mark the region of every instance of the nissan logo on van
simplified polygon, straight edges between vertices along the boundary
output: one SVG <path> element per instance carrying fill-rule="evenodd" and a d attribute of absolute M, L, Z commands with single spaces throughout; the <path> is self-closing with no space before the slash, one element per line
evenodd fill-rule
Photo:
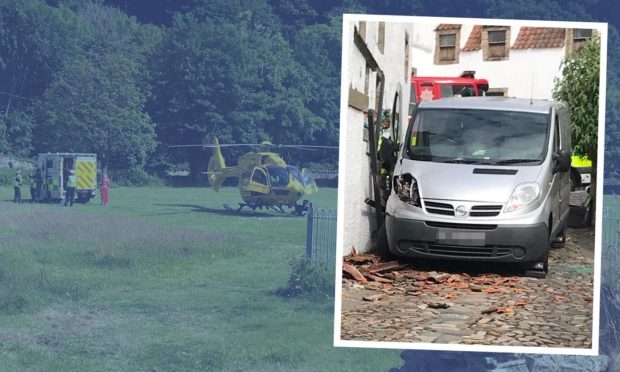
<path fill-rule="evenodd" d="M 455 211 L 456 216 L 457 216 L 461 217 L 466 216 L 468 211 L 466 207 L 462 205 L 461 205 L 457 207 Z"/>

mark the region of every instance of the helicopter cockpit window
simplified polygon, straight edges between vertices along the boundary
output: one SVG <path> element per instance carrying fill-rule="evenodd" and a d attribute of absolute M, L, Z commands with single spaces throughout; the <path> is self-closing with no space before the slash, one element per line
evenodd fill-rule
<path fill-rule="evenodd" d="M 267 179 L 264 171 L 256 167 L 252 176 L 252 181 L 258 183 L 265 185 L 267 185 Z"/>
<path fill-rule="evenodd" d="M 298 168 L 293 166 L 288 165 L 287 168 L 290 175 L 300 182 L 303 182 L 303 179 L 301 174 Z"/>
<path fill-rule="evenodd" d="M 283 187 L 289 184 L 289 173 L 287 169 L 283 167 L 275 165 L 271 165 L 267 167 L 269 175 L 270 182 L 272 187 Z"/>

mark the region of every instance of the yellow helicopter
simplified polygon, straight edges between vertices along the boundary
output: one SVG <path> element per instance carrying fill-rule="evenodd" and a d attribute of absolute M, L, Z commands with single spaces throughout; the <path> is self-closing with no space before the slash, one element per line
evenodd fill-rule
<path fill-rule="evenodd" d="M 199 146 L 213 149 L 213 154 L 209 161 L 206 174 L 213 190 L 218 192 L 224 181 L 228 178 L 239 178 L 238 186 L 243 201 L 235 211 L 239 212 L 246 207 L 253 210 L 267 208 L 286 214 L 285 208 L 289 208 L 290 212 L 302 216 L 306 214 L 311 206 L 309 200 L 303 200 L 300 205 L 298 202 L 305 195 L 309 195 L 319 190 L 309 170 L 287 165 L 279 154 L 269 151 L 249 152 L 239 157 L 237 166 L 227 166 L 221 151 L 221 147 L 254 146 L 259 146 L 264 149 L 272 147 L 285 148 L 293 148 L 309 150 L 318 149 L 338 149 L 334 146 L 296 145 L 274 145 L 267 141 L 257 144 L 220 144 L 217 138 L 214 138 L 212 144 L 192 145 L 178 145 L 169 147 L 188 147 Z M 228 210 L 235 209 L 224 203 L 224 208 Z"/>

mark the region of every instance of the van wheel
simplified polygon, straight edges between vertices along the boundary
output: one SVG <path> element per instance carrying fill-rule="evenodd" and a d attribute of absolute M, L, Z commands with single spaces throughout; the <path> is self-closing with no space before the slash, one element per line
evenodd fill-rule
<path fill-rule="evenodd" d="M 563 248 L 565 244 L 566 238 L 566 225 L 565 225 L 560 229 L 562 230 L 558 233 L 553 241 L 551 241 L 551 247 L 554 248 Z"/>
<path fill-rule="evenodd" d="M 530 268 L 526 269 L 524 276 L 543 279 L 545 279 L 548 272 L 548 249 L 542 261 L 538 261 L 531 264 Z"/>
<path fill-rule="evenodd" d="M 548 259 L 550 243 L 550 230 L 547 238 L 547 242 L 545 251 L 544 255 L 540 261 L 533 262 L 525 272 L 524 276 L 529 277 L 538 278 L 542 279 L 546 278 L 548 271 Z"/>

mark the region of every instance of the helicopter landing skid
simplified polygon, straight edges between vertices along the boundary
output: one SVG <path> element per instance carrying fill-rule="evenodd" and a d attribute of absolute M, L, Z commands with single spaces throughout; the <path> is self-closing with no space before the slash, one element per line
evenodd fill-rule
<path fill-rule="evenodd" d="M 261 211 L 264 206 L 267 209 L 271 209 L 275 211 L 280 213 L 285 214 L 289 213 L 294 215 L 303 216 L 307 214 L 312 207 L 312 203 L 307 200 L 303 200 L 302 204 L 280 205 L 263 205 L 242 203 L 238 203 L 239 207 L 235 209 L 228 204 L 222 204 L 225 210 L 239 213 L 246 207 L 252 210 L 253 214 L 258 207 Z M 284 205 L 292 210 L 288 212 L 284 210 Z"/>
<path fill-rule="evenodd" d="M 251 208 L 254 213 L 257 207 L 256 205 L 251 205 L 243 203 L 239 203 L 239 208 L 235 211 L 240 212 L 241 212 L 242 209 L 246 207 Z"/>

